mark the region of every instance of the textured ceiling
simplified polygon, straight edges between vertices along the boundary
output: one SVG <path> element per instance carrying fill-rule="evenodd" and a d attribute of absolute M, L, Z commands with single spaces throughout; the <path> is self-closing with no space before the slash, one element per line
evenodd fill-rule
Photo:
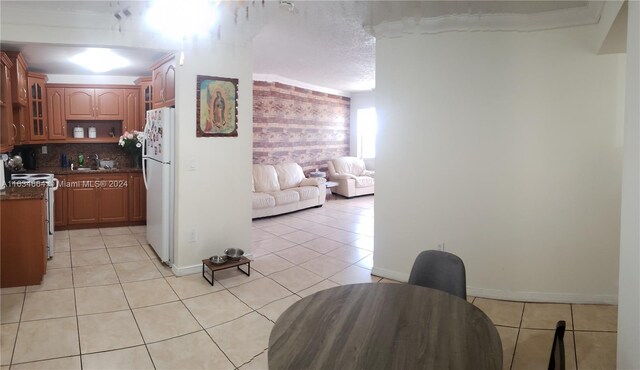
<path fill-rule="evenodd" d="M 375 38 L 365 31 L 382 22 L 398 21 L 407 18 L 433 18 L 461 14 L 510 14 L 529 15 L 587 6 L 588 1 L 295 1 L 295 12 L 290 12 L 287 7 L 270 4 L 264 8 L 266 23 L 254 39 L 254 72 L 262 74 L 274 74 L 311 84 L 347 92 L 372 90 L 375 86 Z"/>
<path fill-rule="evenodd" d="M 588 5 L 588 1 L 310 1 L 294 0 L 294 11 L 276 1 L 257 1 L 245 1 L 250 7 L 251 13 L 248 21 L 242 19 L 234 29 L 238 31 L 248 24 L 264 24 L 254 39 L 254 73 L 266 75 L 277 75 L 285 78 L 340 91 L 349 92 L 369 90 L 375 87 L 375 39 L 366 31 L 382 22 L 391 22 L 411 18 L 434 18 L 453 15 L 506 14 L 528 15 L 583 8 Z M 0 4 L 3 10 L 10 8 L 26 11 L 52 12 L 56 19 L 66 19 L 69 25 L 86 28 L 87 19 L 103 21 L 100 27 L 116 27 L 124 25 L 123 33 L 130 29 L 141 28 L 143 15 L 148 6 L 147 1 L 20 1 L 16 2 L 3 0 Z M 74 66 L 65 62 L 67 56 L 75 51 L 68 47 L 57 49 L 56 45 L 45 49 L 38 45 L 9 45 L 23 50 L 33 68 L 49 73 L 72 74 L 83 73 Z M 140 67 L 146 68 L 151 60 L 157 59 L 158 51 L 139 51 L 122 49 L 134 60 L 134 67 L 113 74 L 140 75 Z M 121 24 L 113 16 L 116 12 L 125 8 L 130 10 L 132 15 Z"/>

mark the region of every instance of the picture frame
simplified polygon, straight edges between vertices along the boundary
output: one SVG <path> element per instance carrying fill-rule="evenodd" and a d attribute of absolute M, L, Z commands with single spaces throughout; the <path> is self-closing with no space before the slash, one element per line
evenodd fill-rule
<path fill-rule="evenodd" d="M 238 132 L 237 114 L 238 110 L 238 79 L 219 77 L 197 75 L 196 98 L 196 137 L 238 137 Z"/>

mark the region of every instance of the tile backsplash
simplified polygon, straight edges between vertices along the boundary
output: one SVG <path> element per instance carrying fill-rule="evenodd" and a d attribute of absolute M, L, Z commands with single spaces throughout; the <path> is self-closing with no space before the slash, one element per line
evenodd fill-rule
<path fill-rule="evenodd" d="M 81 153 L 85 156 L 85 166 L 88 167 L 94 164 L 89 158 L 92 158 L 94 154 L 98 154 L 100 159 L 104 159 L 115 160 L 118 168 L 130 167 L 131 163 L 130 155 L 121 147 L 114 143 L 90 144 L 49 144 L 43 145 L 31 145 L 27 146 L 35 149 L 36 157 L 36 162 L 38 167 L 60 167 L 61 163 L 61 155 L 66 154 L 68 159 L 70 159 L 77 165 L 78 154 Z M 13 152 L 14 154 L 20 151 L 23 147 L 16 147 Z M 47 146 L 47 154 L 42 154 L 42 147 Z"/>

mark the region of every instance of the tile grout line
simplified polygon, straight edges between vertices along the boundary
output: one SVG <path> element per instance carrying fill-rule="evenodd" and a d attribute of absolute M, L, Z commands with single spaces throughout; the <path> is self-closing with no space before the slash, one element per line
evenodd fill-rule
<path fill-rule="evenodd" d="M 574 354 L 574 358 L 576 366 L 576 370 L 580 369 L 579 368 L 578 363 L 577 349 L 575 331 L 575 321 L 573 313 L 573 304 L 570 304 L 571 317 L 572 323 L 572 330 L 573 328 L 572 334 L 573 338 Z"/>
<path fill-rule="evenodd" d="M 183 301 L 172 286 L 167 282 L 165 276 L 165 281 L 176 295 L 180 301 L 192 317 L 214 344 L 227 359 L 234 367 L 234 368 L 238 368 L 216 341 L 214 339 L 205 327 L 200 322 L 191 311 L 188 306 Z M 248 307 L 252 310 L 252 311 L 245 314 L 241 316 L 227 322 L 219 324 L 220 325 L 225 324 L 234 320 L 238 319 L 251 313 L 256 311 L 248 305 L 237 297 L 232 293 L 225 287 L 224 289 L 216 292 L 208 293 L 211 294 L 226 290 L 237 299 L 239 300 Z M 216 327 L 215 325 L 210 328 Z M 187 334 L 193 334 L 192 332 Z"/>
<path fill-rule="evenodd" d="M 20 328 L 22 321 L 22 315 L 24 310 L 24 306 L 26 301 L 26 287 L 25 285 L 25 290 L 23 294 L 23 299 L 20 311 L 20 314 L 18 322 L 18 326 L 16 330 L 16 335 L 14 339 L 13 349 L 9 363 L 9 366 L 13 364 L 13 361 L 17 345 L 17 341 Z"/>
<path fill-rule="evenodd" d="M 521 314 L 520 322 L 518 328 L 518 332 L 516 336 L 516 340 L 514 346 L 509 368 L 511 370 L 513 370 L 513 366 L 515 358 L 518 343 L 521 330 L 522 323 L 524 314 L 524 311 L 526 307 L 526 302 L 524 305 L 523 303 L 523 308 Z M 504 363 L 504 357 L 503 359 L 503 365 Z M 475 302 L 475 297 L 474 300 Z"/>
<path fill-rule="evenodd" d="M 149 350 L 147 343 L 143 334 L 137 321 L 137 319 L 134 313 L 126 293 L 122 284 L 122 282 L 119 283 L 119 284 L 126 302 L 129 308 L 129 313 L 130 311 L 133 318 L 139 333 L 148 355 L 151 361 L 154 368 L 154 369 L 158 369 L 157 368 Z M 119 281 L 121 280 L 120 279 L 118 275 L 116 269 L 116 276 L 117 276 Z"/>
<path fill-rule="evenodd" d="M 83 370 L 82 353 L 81 341 L 80 332 L 79 318 L 78 313 L 77 302 L 75 288 L 75 282 L 74 278 L 73 273 L 71 273 L 72 284 L 73 290 L 74 304 L 76 323 L 77 329 L 78 347 L 79 353 L 80 369 Z M 73 267 L 73 263 L 71 260 L 72 265 Z"/>

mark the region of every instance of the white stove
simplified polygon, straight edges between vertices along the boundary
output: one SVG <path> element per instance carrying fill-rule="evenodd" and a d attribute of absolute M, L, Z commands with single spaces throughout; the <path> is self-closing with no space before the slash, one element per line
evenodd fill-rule
<path fill-rule="evenodd" d="M 25 182 L 33 186 L 46 186 L 48 191 L 45 191 L 45 201 L 47 205 L 47 211 L 45 217 L 46 221 L 47 239 L 47 246 L 48 258 L 52 258 L 54 254 L 54 228 L 55 224 L 54 201 L 54 191 L 58 189 L 59 184 L 58 179 L 54 178 L 54 174 L 38 173 L 30 174 L 16 173 L 11 175 L 11 182 Z"/>

